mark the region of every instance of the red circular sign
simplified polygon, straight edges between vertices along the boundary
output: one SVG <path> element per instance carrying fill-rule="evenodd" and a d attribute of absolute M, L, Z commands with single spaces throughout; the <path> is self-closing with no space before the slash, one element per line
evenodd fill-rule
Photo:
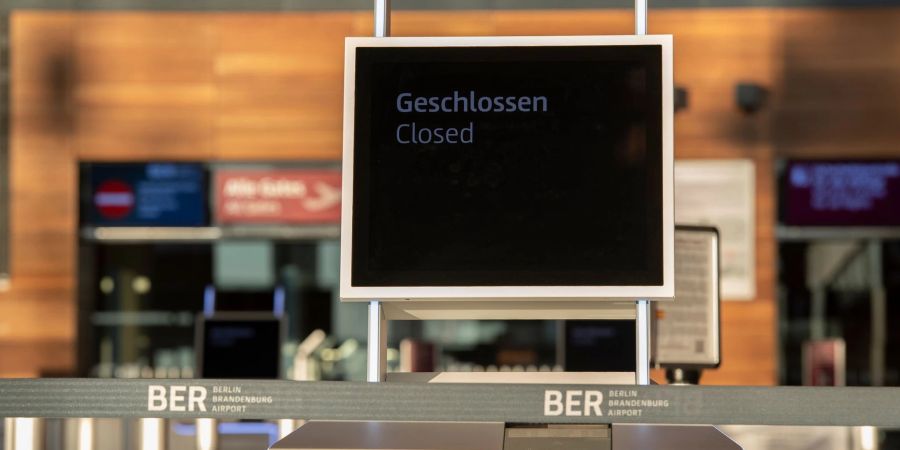
<path fill-rule="evenodd" d="M 127 216 L 132 210 L 134 206 L 134 195 L 131 186 L 126 183 L 119 180 L 107 180 L 100 184 L 94 195 L 94 203 L 100 214 L 105 218 L 111 220 L 121 219 Z"/>

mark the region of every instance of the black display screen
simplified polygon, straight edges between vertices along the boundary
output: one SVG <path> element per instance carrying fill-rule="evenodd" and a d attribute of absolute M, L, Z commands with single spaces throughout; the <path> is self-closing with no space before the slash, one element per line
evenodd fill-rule
<path fill-rule="evenodd" d="M 465 47 L 372 47 L 356 49 L 353 209 L 352 285 L 361 286 L 655 286 L 663 285 L 662 224 L 662 47 L 657 45 L 629 46 Z"/>
<path fill-rule="evenodd" d="M 273 318 L 258 320 L 232 319 L 208 319 L 203 323 L 201 373 L 204 378 L 222 378 L 273 379 L 280 378 L 281 324 L 280 320 Z"/>
<path fill-rule="evenodd" d="M 882 226 L 891 227 L 900 225 L 900 160 L 796 160 L 788 162 L 782 182 L 783 219 L 786 224 L 797 226 Z"/>
<path fill-rule="evenodd" d="M 577 372 L 581 371 L 598 372 L 630 372 L 635 370 L 636 364 L 636 331 L 634 321 L 626 320 L 575 320 L 564 322 L 565 330 L 564 353 L 565 357 L 564 366 L 566 371 Z"/>

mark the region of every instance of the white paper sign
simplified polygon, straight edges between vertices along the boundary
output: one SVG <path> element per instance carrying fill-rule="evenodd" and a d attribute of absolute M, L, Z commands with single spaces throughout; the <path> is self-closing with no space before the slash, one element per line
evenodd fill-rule
<path fill-rule="evenodd" d="M 731 160 L 680 160 L 675 162 L 674 171 L 675 220 L 677 224 L 690 225 L 708 225 L 717 227 L 721 237 L 721 292 L 724 300 L 752 300 L 756 294 L 755 261 L 755 170 L 753 161 L 744 159 Z"/>
<path fill-rule="evenodd" d="M 705 228 L 691 229 L 675 228 L 675 302 L 655 302 L 655 328 L 652 334 L 654 341 L 654 364 L 677 367 L 691 365 L 714 367 L 719 363 L 719 282 L 718 240 L 715 232 Z"/>

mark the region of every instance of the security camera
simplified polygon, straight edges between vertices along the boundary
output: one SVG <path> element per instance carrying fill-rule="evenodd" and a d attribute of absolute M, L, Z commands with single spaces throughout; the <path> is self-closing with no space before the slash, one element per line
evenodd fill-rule
<path fill-rule="evenodd" d="M 758 84 L 745 82 L 740 82 L 735 87 L 735 100 L 737 105 L 740 110 L 747 114 L 751 114 L 760 110 L 764 105 L 768 96 L 768 92 L 766 88 Z"/>

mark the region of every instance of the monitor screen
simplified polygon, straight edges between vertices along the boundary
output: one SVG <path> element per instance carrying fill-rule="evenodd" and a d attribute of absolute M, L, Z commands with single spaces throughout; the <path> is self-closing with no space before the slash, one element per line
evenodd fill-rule
<path fill-rule="evenodd" d="M 782 195 L 783 199 L 782 216 L 784 224 L 797 226 L 900 226 L 900 181 L 900 160 L 817 161 L 813 160 L 795 160 L 787 163 L 782 182 Z"/>
<path fill-rule="evenodd" d="M 575 372 L 634 372 L 636 365 L 636 329 L 634 320 L 570 320 L 563 322 L 564 332 L 564 345 L 561 350 L 563 367 L 566 371 Z"/>
<path fill-rule="evenodd" d="M 98 226 L 203 226 L 208 224 L 207 175 L 203 165 L 196 163 L 89 163 L 82 166 L 84 192 L 82 192 L 82 222 L 87 225 Z"/>
<path fill-rule="evenodd" d="M 664 286 L 665 171 L 663 86 L 667 71 L 663 67 L 664 45 L 642 45 L 562 45 L 471 47 L 382 47 L 361 45 L 354 49 L 355 66 L 352 147 L 352 220 L 351 283 L 353 287 L 435 286 Z"/>
<path fill-rule="evenodd" d="M 200 359 L 200 375 L 205 378 L 222 378 L 273 379 L 280 378 L 281 370 L 280 356 L 282 343 L 281 320 L 274 318 L 255 319 L 235 317 L 230 318 L 211 318 L 202 320 Z"/>

